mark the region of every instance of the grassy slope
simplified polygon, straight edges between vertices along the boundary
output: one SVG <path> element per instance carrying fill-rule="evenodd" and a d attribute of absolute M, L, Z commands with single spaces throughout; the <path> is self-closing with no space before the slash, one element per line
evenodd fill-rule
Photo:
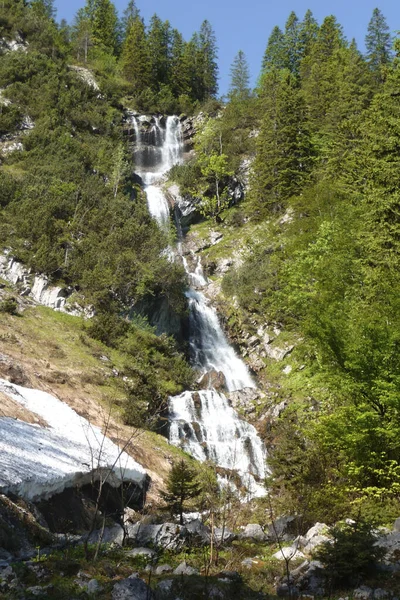
<path fill-rule="evenodd" d="M 40 389 L 55 395 L 67 403 L 80 414 L 103 429 L 110 413 L 111 421 L 109 428 L 109 436 L 123 444 L 134 435 L 127 451 L 148 470 L 153 482 L 149 498 L 154 499 L 169 471 L 171 459 L 181 455 L 180 450 L 168 444 L 165 438 L 154 433 L 126 426 L 122 423 L 120 403 L 124 398 L 123 382 L 121 377 L 116 375 L 126 361 L 126 356 L 91 339 L 84 333 L 84 320 L 24 301 L 24 307 L 19 317 L 0 312 L 0 345 L 1 351 L 0 376 L 10 379 L 29 387 Z"/>

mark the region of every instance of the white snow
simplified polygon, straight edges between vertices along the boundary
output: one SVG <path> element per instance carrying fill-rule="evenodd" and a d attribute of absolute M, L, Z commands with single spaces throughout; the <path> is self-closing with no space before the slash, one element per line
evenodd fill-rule
<path fill-rule="evenodd" d="M 0 378 L 0 391 L 44 419 L 49 425 L 49 429 L 27 423 L 11 418 L 0 418 L 0 493 L 12 492 L 29 500 L 50 497 L 55 494 L 62 492 L 64 488 L 87 483 L 100 476 L 115 488 L 124 481 L 137 483 L 140 487 L 145 483 L 146 473 L 144 468 L 103 434 L 100 429 L 78 414 L 66 404 L 48 393 L 15 385 Z"/>

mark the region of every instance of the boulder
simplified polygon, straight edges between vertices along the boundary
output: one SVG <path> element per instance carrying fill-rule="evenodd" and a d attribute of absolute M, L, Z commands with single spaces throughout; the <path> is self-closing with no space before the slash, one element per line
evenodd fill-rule
<path fill-rule="evenodd" d="M 271 556 L 277 560 L 293 560 L 302 559 L 306 556 L 298 549 L 296 545 L 288 547 L 283 547 Z"/>
<path fill-rule="evenodd" d="M 201 546 L 209 543 L 211 537 L 211 533 L 209 528 L 204 525 L 199 519 L 195 519 L 186 524 L 184 533 L 185 537 L 189 538 L 191 545 L 197 545 Z"/>
<path fill-rule="evenodd" d="M 199 571 L 193 567 L 189 565 L 187 565 L 186 561 L 184 561 L 173 571 L 174 575 L 179 575 L 190 576 L 199 574 Z"/>
<path fill-rule="evenodd" d="M 181 550 L 185 543 L 185 539 L 186 529 L 183 527 L 174 523 L 154 524 L 144 524 L 139 522 L 132 526 L 128 526 L 128 540 L 141 546 L 146 546 L 150 544 L 158 548 L 167 548 L 172 551 Z"/>
<path fill-rule="evenodd" d="M 353 599 L 356 600 L 372 600 L 373 596 L 373 591 L 370 587 L 363 585 L 353 591 Z"/>
<path fill-rule="evenodd" d="M 240 539 L 247 539 L 252 540 L 258 542 L 266 542 L 267 537 L 262 528 L 259 524 L 248 524 L 240 535 Z"/>
<path fill-rule="evenodd" d="M 103 588 L 99 582 L 99 581 L 95 579 L 91 579 L 88 583 L 86 587 L 87 591 L 88 594 L 93 596 L 98 595 L 101 591 L 102 593 Z"/>
<path fill-rule="evenodd" d="M 220 371 L 212 370 L 205 373 L 198 382 L 201 389 L 215 389 L 219 391 L 226 391 L 226 380 L 224 374 Z"/>
<path fill-rule="evenodd" d="M 134 575 L 115 584 L 112 591 L 112 600 L 154 600 L 154 595 L 150 587 L 146 585 L 146 583 Z"/>
<path fill-rule="evenodd" d="M 272 542 L 276 542 L 277 538 L 281 541 L 285 542 L 294 540 L 299 529 L 299 525 L 298 518 L 294 516 L 289 515 L 280 517 L 273 522 L 268 528 L 266 532 L 267 539 Z"/>
<path fill-rule="evenodd" d="M 216 528 L 218 527 L 214 528 L 214 539 L 217 544 L 225 543 L 229 543 L 238 537 L 232 531 L 225 527 L 226 528 Z"/>
<path fill-rule="evenodd" d="M 169 573 L 173 571 L 173 569 L 170 565 L 166 564 L 162 564 L 164 565 L 159 565 L 155 570 L 155 575 L 158 576 L 166 574 L 164 573 Z"/>

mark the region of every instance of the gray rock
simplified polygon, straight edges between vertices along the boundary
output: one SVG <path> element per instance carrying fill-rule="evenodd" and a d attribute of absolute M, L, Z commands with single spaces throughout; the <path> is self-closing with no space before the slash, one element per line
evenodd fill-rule
<path fill-rule="evenodd" d="M 0 580 L 5 581 L 9 580 L 11 578 L 15 575 L 11 566 L 8 565 L 0 571 Z"/>
<path fill-rule="evenodd" d="M 229 543 L 238 537 L 235 534 L 230 530 L 227 528 L 217 528 L 217 526 L 214 530 L 214 539 L 217 544 L 225 543 Z"/>
<path fill-rule="evenodd" d="M 164 565 L 160 565 L 155 569 L 155 573 L 157 576 L 162 575 L 166 573 L 169 573 L 173 571 L 173 569 L 170 565 L 166 564 L 162 564 Z"/>
<path fill-rule="evenodd" d="M 374 595 L 373 593 L 374 600 L 384 600 L 390 596 L 389 592 L 383 589 L 379 588 L 378 588 L 374 590 Z"/>
<path fill-rule="evenodd" d="M 9 552 L 2 548 L 0 548 L 0 561 L 2 561 L 7 562 L 12 561 L 13 557 L 12 556 Z"/>
<path fill-rule="evenodd" d="M 245 558 L 245 559 L 241 561 L 241 565 L 244 567 L 249 569 L 253 567 L 254 562 L 252 558 Z"/>
<path fill-rule="evenodd" d="M 400 517 L 396 519 L 394 523 L 393 530 L 393 531 L 398 532 L 400 532 Z"/>
<path fill-rule="evenodd" d="M 211 538 L 211 533 L 209 528 L 202 523 L 200 519 L 194 519 L 186 524 L 185 528 L 186 530 L 185 534 L 190 538 L 190 542 L 200 545 L 208 544 Z"/>
<path fill-rule="evenodd" d="M 185 542 L 186 529 L 179 525 L 173 523 L 155 524 L 144 524 L 140 522 L 128 527 L 128 539 L 133 542 L 142 546 L 152 545 L 159 548 L 167 548 L 174 551 L 182 549 Z"/>
<path fill-rule="evenodd" d="M 353 595 L 354 600 L 371 600 L 373 597 L 373 590 L 367 586 L 362 585 L 358 588 L 354 590 Z"/>
<path fill-rule="evenodd" d="M 264 532 L 262 528 L 259 524 L 248 524 L 240 535 L 240 539 L 250 539 L 258 542 L 262 542 L 266 541 L 267 537 Z"/>
<path fill-rule="evenodd" d="M 298 524 L 298 519 L 294 516 L 289 515 L 280 517 L 274 521 L 274 523 L 269 526 L 266 533 L 268 540 L 275 542 L 277 541 L 277 537 L 281 541 L 293 541 L 299 529 Z"/>
<path fill-rule="evenodd" d="M 149 559 L 150 559 L 156 556 L 156 552 L 153 550 L 149 548 L 143 547 L 137 547 L 139 548 L 134 548 L 126 553 L 127 556 L 132 557 L 138 557 L 136 556 L 145 557 Z"/>
<path fill-rule="evenodd" d="M 96 595 L 100 593 L 103 589 L 103 588 L 99 582 L 99 581 L 95 579 L 91 579 L 88 583 L 86 588 L 89 595 Z"/>
<path fill-rule="evenodd" d="M 157 599 L 170 598 L 170 595 L 174 581 L 171 579 L 167 579 L 162 581 L 157 585 L 156 592 L 156 597 Z"/>
<path fill-rule="evenodd" d="M 174 575 L 183 575 L 187 576 L 200 574 L 198 570 L 188 565 L 187 565 L 186 561 L 184 561 L 173 571 Z"/>
<path fill-rule="evenodd" d="M 284 597 L 297 598 L 299 595 L 299 590 L 294 586 L 286 583 L 282 583 L 277 586 L 276 591 L 278 597 Z"/>
<path fill-rule="evenodd" d="M 112 600 L 154 600 L 154 595 L 151 589 L 140 579 L 136 577 L 130 577 L 115 584 L 112 591 Z"/>
<path fill-rule="evenodd" d="M 94 544 L 98 542 L 101 536 L 101 543 L 105 543 L 109 544 L 113 543 L 119 546 L 123 546 L 124 535 L 124 531 L 121 526 L 116 524 L 115 526 L 109 527 L 104 528 L 104 531 L 100 530 L 97 530 L 92 533 L 89 538 L 89 543 Z"/>

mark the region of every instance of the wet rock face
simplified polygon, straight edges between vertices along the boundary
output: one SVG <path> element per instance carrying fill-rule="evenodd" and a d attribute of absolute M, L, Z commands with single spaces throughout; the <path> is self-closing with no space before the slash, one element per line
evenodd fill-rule
<path fill-rule="evenodd" d="M 225 392 L 227 389 L 226 379 L 224 375 L 221 371 L 211 370 L 204 374 L 199 381 L 199 386 L 203 389 L 211 389 L 213 388 L 219 391 Z"/>

